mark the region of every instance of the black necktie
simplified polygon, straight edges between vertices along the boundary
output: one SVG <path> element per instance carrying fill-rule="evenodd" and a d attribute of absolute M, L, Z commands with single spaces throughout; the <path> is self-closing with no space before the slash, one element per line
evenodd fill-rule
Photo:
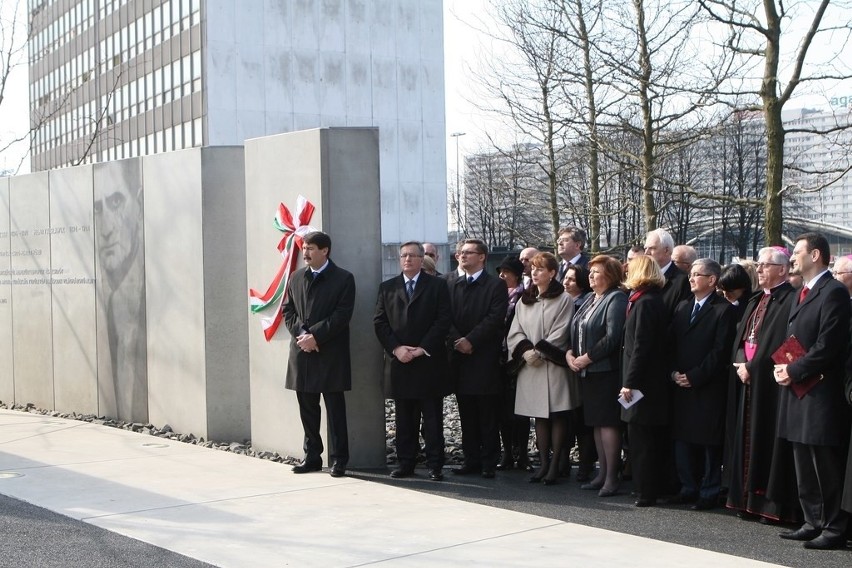
<path fill-rule="evenodd" d="M 692 312 L 690 320 L 690 325 L 694 321 L 699 311 L 701 306 L 699 303 L 695 303 L 694 308 Z"/>
<path fill-rule="evenodd" d="M 469 285 L 473 283 L 475 279 L 474 278 L 473 276 L 468 276 L 467 281 L 467 282 Z"/>

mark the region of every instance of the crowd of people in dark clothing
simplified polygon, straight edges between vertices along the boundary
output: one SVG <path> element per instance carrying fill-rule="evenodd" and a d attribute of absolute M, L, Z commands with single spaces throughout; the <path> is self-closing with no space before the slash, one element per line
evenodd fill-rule
<path fill-rule="evenodd" d="M 650 231 L 643 246 L 630 249 L 623 260 L 610 255 L 586 256 L 586 233 L 575 226 L 560 230 L 556 254 L 528 248 L 504 260 L 493 275 L 486 267 L 488 249 L 482 240 L 466 239 L 455 248 L 458 269 L 449 274 L 435 273 L 436 247 L 413 241 L 400 245 L 401 274 L 381 284 L 374 318 L 375 332 L 385 352 L 384 394 L 395 401 L 397 466 L 390 474 L 396 479 L 414 475 L 422 434 L 429 478 L 444 479 L 443 397 L 455 393 L 461 423 L 464 463 L 452 473 L 493 478 L 499 469 L 527 469 L 530 483 L 554 485 L 570 471 L 572 448 L 580 459 L 574 477 L 602 499 L 621 493 L 621 479 L 632 475 L 636 507 L 649 507 L 661 502 L 686 505 L 697 512 L 725 505 L 743 519 L 797 524 L 797 529 L 779 534 L 813 549 L 846 548 L 848 515 L 852 514 L 852 454 L 849 449 L 852 403 L 852 358 L 850 352 L 852 257 L 832 259 L 826 238 L 814 232 L 799 236 L 792 251 L 779 245 L 761 248 L 756 259 L 723 266 L 709 258 L 698 258 L 692 246 L 676 246 L 666 230 Z M 534 419 L 536 461 L 529 454 L 530 417 Z"/>

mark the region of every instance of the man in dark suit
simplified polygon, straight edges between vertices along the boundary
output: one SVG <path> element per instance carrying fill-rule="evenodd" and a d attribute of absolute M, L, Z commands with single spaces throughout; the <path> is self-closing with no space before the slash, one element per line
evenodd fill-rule
<path fill-rule="evenodd" d="M 672 261 L 674 242 L 670 234 L 661 228 L 647 233 L 644 247 L 646 255 L 653 257 L 662 271 L 666 281 L 663 291 L 663 301 L 667 308 L 669 317 L 673 315 L 675 309 L 681 301 L 689 299 L 691 295 L 689 282 L 686 273 L 678 268 Z"/>
<path fill-rule="evenodd" d="M 443 398 L 449 391 L 447 360 L 445 354 L 445 342 L 450 323 L 450 304 L 448 288 L 444 280 L 430 275 L 421 270 L 424 253 L 421 243 L 412 241 L 400 245 L 401 274 L 384 282 L 380 286 L 374 320 L 375 334 L 385 350 L 385 396 L 394 399 L 396 423 L 396 447 L 399 466 L 391 472 L 391 477 L 401 478 L 413 475 L 419 446 L 418 433 L 422 415 L 426 455 L 430 478 L 435 481 L 443 480 L 442 470 L 444 463 L 443 413 Z"/>
<path fill-rule="evenodd" d="M 733 306 L 714 292 L 721 273 L 721 267 L 716 261 L 704 258 L 693 262 L 689 276 L 689 285 L 694 298 L 679 303 L 670 327 L 672 358 L 670 368 L 671 379 L 677 386 L 673 398 L 672 432 L 675 443 L 675 462 L 681 486 L 680 494 L 669 501 L 683 503 L 696 501 L 692 510 L 705 510 L 717 507 L 721 484 L 721 463 L 725 421 L 729 352 L 734 327 Z M 699 484 L 695 474 L 695 469 L 704 472 Z"/>
<path fill-rule="evenodd" d="M 784 387 L 780 400 L 778 436 L 792 442 L 799 497 L 805 520 L 800 529 L 779 535 L 786 539 L 805 541 L 804 547 L 815 549 L 832 549 L 845 547 L 846 539 L 847 514 L 841 509 L 845 455 L 841 455 L 849 434 L 849 411 L 844 398 L 844 369 L 849 341 L 850 300 L 847 289 L 832 277 L 828 270 L 829 246 L 825 237 L 816 233 L 806 233 L 797 238 L 792 257 L 792 270 L 802 275 L 804 285 L 788 319 L 788 333 L 797 338 L 805 350 L 805 355 L 790 363 L 775 366 L 775 381 Z M 798 396 L 792 387 L 796 382 L 800 390 Z"/>
<path fill-rule="evenodd" d="M 557 251 L 560 258 L 559 267 L 556 278 L 560 282 L 563 280 L 569 265 L 588 266 L 589 259 L 583 252 L 587 238 L 586 233 L 582 228 L 571 226 L 560 229 L 557 241 Z"/>
<path fill-rule="evenodd" d="M 502 345 L 504 320 L 507 312 L 508 300 L 505 282 L 484 270 L 488 249 L 480 239 L 465 239 L 458 250 L 459 266 L 465 275 L 448 280 L 451 301 L 452 323 L 448 337 L 450 352 L 451 377 L 455 386 L 462 431 L 463 467 L 453 470 L 456 475 L 479 473 L 485 478 L 493 478 L 500 455 L 498 420 L 502 387 L 499 372 L 499 362 Z"/>
<path fill-rule="evenodd" d="M 349 333 L 349 323 L 353 313 L 355 298 L 355 285 L 353 275 L 332 262 L 330 258 L 331 239 L 326 233 L 310 232 L 303 239 L 302 254 L 307 267 L 294 273 L 289 284 L 287 300 L 283 308 L 284 320 L 291 336 L 285 388 L 296 391 L 301 419 L 305 434 L 304 446 L 305 456 L 301 463 L 293 467 L 294 474 L 321 470 L 323 445 L 320 433 L 320 394 L 324 400 L 328 417 L 330 452 L 330 474 L 334 477 L 343 477 L 349 457 L 348 434 L 344 391 L 351 390 L 351 375 Z"/>

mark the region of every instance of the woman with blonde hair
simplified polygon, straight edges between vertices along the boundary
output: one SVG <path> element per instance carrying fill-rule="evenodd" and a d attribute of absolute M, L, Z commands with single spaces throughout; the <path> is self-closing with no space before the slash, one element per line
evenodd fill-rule
<path fill-rule="evenodd" d="M 566 355 L 567 366 L 578 375 L 584 410 L 585 425 L 593 427 L 595 444 L 598 456 L 599 470 L 596 477 L 580 488 L 597 491 L 600 497 L 609 497 L 617 494 L 621 447 L 621 425 L 620 408 L 617 398 L 620 385 L 619 366 L 622 338 L 628 297 L 619 289 L 623 273 L 621 263 L 614 258 L 599 254 L 588 263 L 590 284 L 594 294 L 589 297 L 579 310 L 571 323 L 571 347 Z"/>
<path fill-rule="evenodd" d="M 568 329 L 575 308 L 571 297 L 565 293 L 561 282 L 555 279 L 560 265 L 552 253 L 539 253 L 531 259 L 531 284 L 525 291 L 516 307 L 515 315 L 507 339 L 507 344 L 512 360 L 522 364 L 518 373 L 515 403 L 515 414 L 534 417 L 536 438 L 541 460 L 541 468 L 530 478 L 530 482 L 543 482 L 546 486 L 555 483 L 558 477 L 559 459 L 568 430 L 568 411 L 580 405 L 579 390 L 565 363 L 565 351 L 568 346 Z M 553 454 L 552 461 L 549 454 L 552 448 Z"/>
<path fill-rule="evenodd" d="M 621 398 L 631 403 L 639 390 L 644 397 L 630 407 L 621 411 L 621 417 L 628 424 L 629 456 L 637 499 L 635 504 L 638 508 L 656 504 L 657 490 L 656 484 L 660 476 L 657 471 L 657 464 L 665 453 L 669 385 L 666 378 L 666 356 L 664 348 L 669 321 L 662 295 L 665 279 L 656 261 L 651 256 L 638 256 L 630 261 L 625 286 L 632 291 L 629 297 L 623 339 L 622 378 Z"/>

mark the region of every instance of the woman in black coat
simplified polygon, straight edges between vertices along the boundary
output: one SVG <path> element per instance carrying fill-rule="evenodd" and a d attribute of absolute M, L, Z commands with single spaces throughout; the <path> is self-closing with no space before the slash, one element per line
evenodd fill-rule
<path fill-rule="evenodd" d="M 628 402 L 632 402 L 637 390 L 642 393 L 643 398 L 621 412 L 622 419 L 628 423 L 629 455 L 637 498 L 635 505 L 640 508 L 656 504 L 657 491 L 656 482 L 661 476 L 657 466 L 665 454 L 666 434 L 669 409 L 669 386 L 666 376 L 665 341 L 669 320 L 661 294 L 665 279 L 656 262 L 650 256 L 638 256 L 630 261 L 628 271 L 629 277 L 625 284 L 632 292 L 629 298 L 623 340 L 621 396 Z"/>

